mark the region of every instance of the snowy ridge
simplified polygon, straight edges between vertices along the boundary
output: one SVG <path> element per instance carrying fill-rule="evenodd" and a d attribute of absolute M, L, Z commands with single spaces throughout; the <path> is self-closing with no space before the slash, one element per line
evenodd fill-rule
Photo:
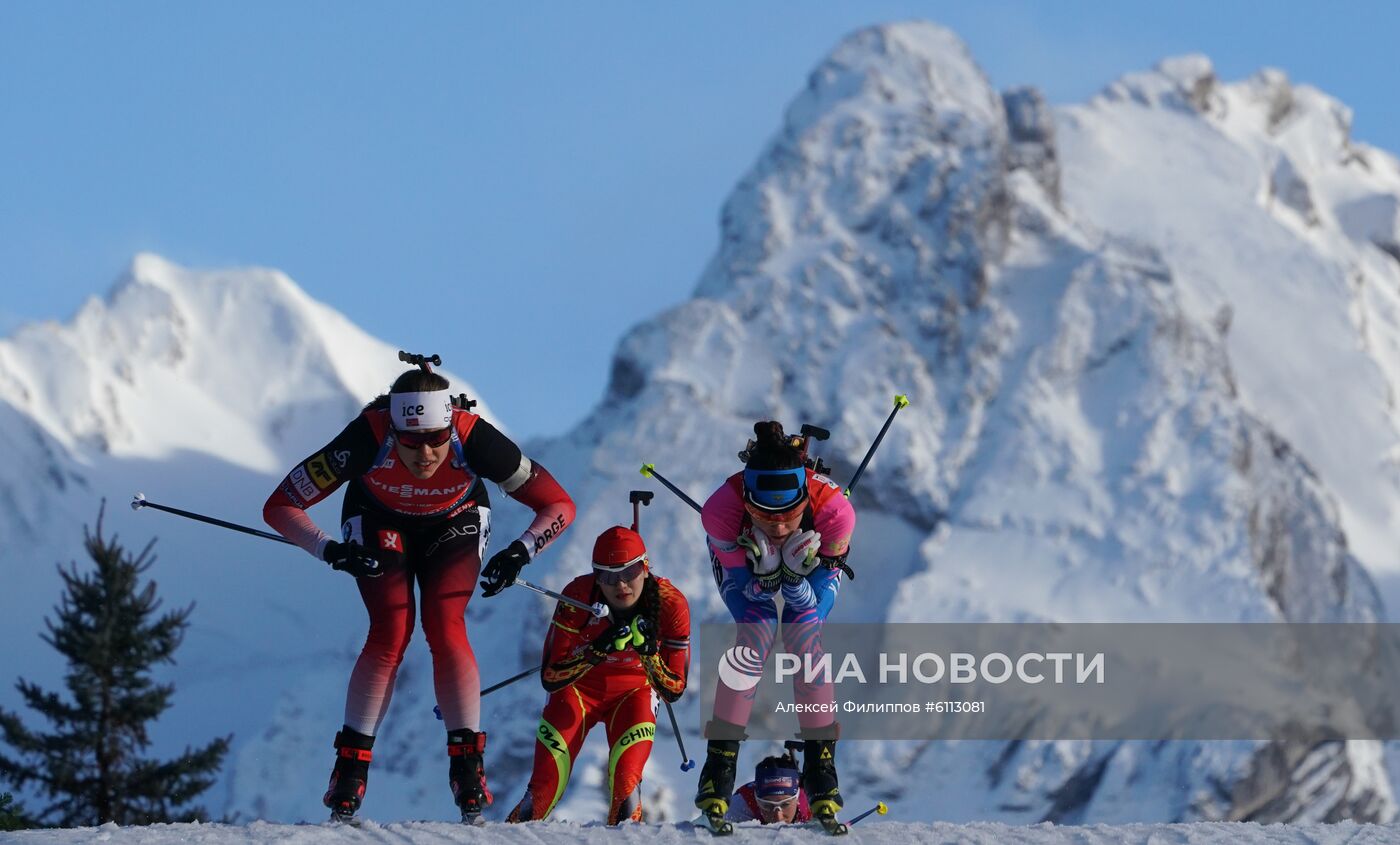
<path fill-rule="evenodd" d="M 1394 399 L 1400 380 L 1400 259 L 1395 248 L 1400 202 L 1400 164 L 1393 155 L 1350 140 L 1350 109 L 1314 88 L 1293 84 L 1278 70 L 1265 70 L 1240 83 L 1221 84 L 1204 56 L 1166 60 L 1153 72 L 1125 76 L 1088 105 L 1065 108 L 1057 125 L 1069 210 L 1085 222 L 1151 245 L 1175 271 L 1182 305 L 1193 319 L 1226 326 L 1226 344 L 1244 406 L 1263 419 L 1304 458 L 1336 500 L 1350 549 L 1373 572 L 1390 573 L 1400 565 L 1392 538 L 1400 527 L 1400 433 Z"/>
<path fill-rule="evenodd" d="M 384 390 L 384 379 L 401 370 L 391 346 L 370 337 L 331 309 L 310 299 L 283 273 L 262 269 L 199 271 L 180 268 L 153 254 L 139 255 L 105 300 L 90 299 L 67 325 L 48 323 L 26 326 L 0 344 L 0 398 L 37 422 L 59 444 L 76 453 L 164 458 L 182 449 L 210 453 L 270 473 L 285 469 L 285 443 L 298 434 L 304 410 L 334 399 L 354 411 L 343 399 Z M 64 378 L 45 378 L 56 368 Z"/>

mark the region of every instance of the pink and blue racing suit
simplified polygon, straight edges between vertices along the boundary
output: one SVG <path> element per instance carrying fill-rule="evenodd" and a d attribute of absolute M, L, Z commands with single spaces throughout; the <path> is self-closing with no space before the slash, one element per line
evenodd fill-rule
<path fill-rule="evenodd" d="M 725 603 L 739 627 L 735 645 L 751 647 L 760 655 L 757 672 L 767 660 L 776 637 L 779 615 L 774 594 L 763 590 L 751 573 L 739 538 L 752 530 L 752 523 L 743 504 L 743 472 L 731 476 L 703 505 L 702 518 L 716 582 Z M 855 512 L 835 482 L 808 469 L 807 476 L 809 499 L 802 519 L 801 530 L 814 529 L 822 535 L 818 554 L 825 560 L 802 582 L 782 585 L 784 642 L 792 652 L 811 654 L 814 661 L 821 655 L 820 630 L 835 601 L 843 574 L 837 565 L 844 562 L 855 523 Z M 738 726 L 747 725 L 757 688 L 739 692 L 718 681 L 714 717 Z M 830 683 L 805 683 L 801 672 L 793 680 L 798 704 L 832 704 L 834 691 Z M 812 713 L 805 707 L 799 711 L 799 723 L 803 729 L 827 728 L 835 721 L 830 707 Z"/>

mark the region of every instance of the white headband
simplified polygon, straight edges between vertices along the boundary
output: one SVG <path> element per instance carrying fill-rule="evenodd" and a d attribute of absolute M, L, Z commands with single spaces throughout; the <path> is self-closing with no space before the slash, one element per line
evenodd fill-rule
<path fill-rule="evenodd" d="M 628 561 L 621 563 L 602 563 L 595 561 L 592 562 L 592 567 L 596 570 L 612 572 L 620 572 L 633 565 L 647 560 L 647 555 L 644 551 L 642 554 Z"/>
<path fill-rule="evenodd" d="M 433 430 L 450 426 L 452 409 L 450 392 L 445 390 L 422 392 L 398 393 L 390 394 L 390 414 L 393 426 L 397 430 Z"/>

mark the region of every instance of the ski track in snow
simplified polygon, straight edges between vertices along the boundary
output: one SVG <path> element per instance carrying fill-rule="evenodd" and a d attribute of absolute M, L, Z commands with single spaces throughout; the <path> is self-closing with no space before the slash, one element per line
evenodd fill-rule
<path fill-rule="evenodd" d="M 544 822 L 518 825 L 492 824 L 476 827 L 440 822 L 411 822 L 380 825 L 368 820 L 359 828 L 336 825 L 288 825 L 257 822 L 244 826 L 216 824 L 180 824 L 133 827 L 105 826 L 64 830 L 27 831 L 0 836 L 0 840 L 21 845 L 76 845 L 95 842 L 110 845 L 142 845 L 268 843 L 299 845 L 314 843 L 421 845 L 456 842 L 490 845 L 497 843 L 574 843 L 624 845 L 631 842 L 663 845 L 717 841 L 735 843 L 783 843 L 816 841 L 827 837 L 821 832 L 801 827 L 764 827 L 753 822 L 737 825 L 733 837 L 718 838 L 688 823 L 607 827 L 601 823 Z M 1197 845 L 1203 843 L 1305 843 L 1327 845 L 1400 842 L 1400 830 L 1393 826 L 1355 824 L 1269 825 L 1218 822 L 1193 824 L 1060 826 L 1045 823 L 1028 827 L 991 823 L 970 824 L 881 822 L 854 827 L 844 841 L 850 843 L 966 843 L 970 845 L 1000 845 L 1004 843 L 1033 845 L 1149 843 L 1153 845 Z"/>

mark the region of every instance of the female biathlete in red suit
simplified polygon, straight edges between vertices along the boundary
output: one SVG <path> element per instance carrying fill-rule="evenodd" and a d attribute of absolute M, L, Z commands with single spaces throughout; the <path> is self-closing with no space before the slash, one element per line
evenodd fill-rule
<path fill-rule="evenodd" d="M 465 628 L 465 609 L 480 574 L 489 597 L 513 582 L 521 567 L 559 535 L 575 516 L 574 502 L 542 466 L 525 457 L 514 443 L 488 422 L 452 404 L 446 378 L 418 368 L 404 373 L 326 446 L 293 468 L 263 507 L 266 523 L 313 555 L 354 576 L 371 621 L 368 636 L 349 680 L 343 728 L 334 739 L 337 756 L 324 802 L 341 821 L 354 815 L 363 799 L 374 737 L 390 703 L 394 680 L 414 627 L 414 580 L 418 583 L 423 627 L 432 655 L 435 695 L 447 729 L 450 786 L 464 819 L 472 822 L 491 799 L 481 762 L 487 734 L 480 730 L 480 676 Z M 489 500 L 483 478 L 498 483 L 507 494 L 536 511 L 532 526 L 480 569 L 489 534 Z M 347 482 L 340 541 L 330 538 L 312 522 L 304 511 Z"/>
<path fill-rule="evenodd" d="M 641 819 L 640 784 L 655 732 L 656 695 L 674 703 L 685 690 L 688 668 L 690 626 L 688 605 L 683 595 L 668 580 L 650 574 L 643 540 L 635 531 L 617 525 L 600 534 L 593 551 L 593 573 L 575 578 L 562 593 L 583 603 L 606 602 L 611 614 L 601 619 L 560 602 L 545 640 L 542 682 L 549 695 L 538 727 L 533 771 L 525 795 L 507 820 L 514 822 L 545 819 L 560 800 L 588 730 L 603 722 L 611 750 L 608 769 L 610 800 L 607 824 Z"/>

